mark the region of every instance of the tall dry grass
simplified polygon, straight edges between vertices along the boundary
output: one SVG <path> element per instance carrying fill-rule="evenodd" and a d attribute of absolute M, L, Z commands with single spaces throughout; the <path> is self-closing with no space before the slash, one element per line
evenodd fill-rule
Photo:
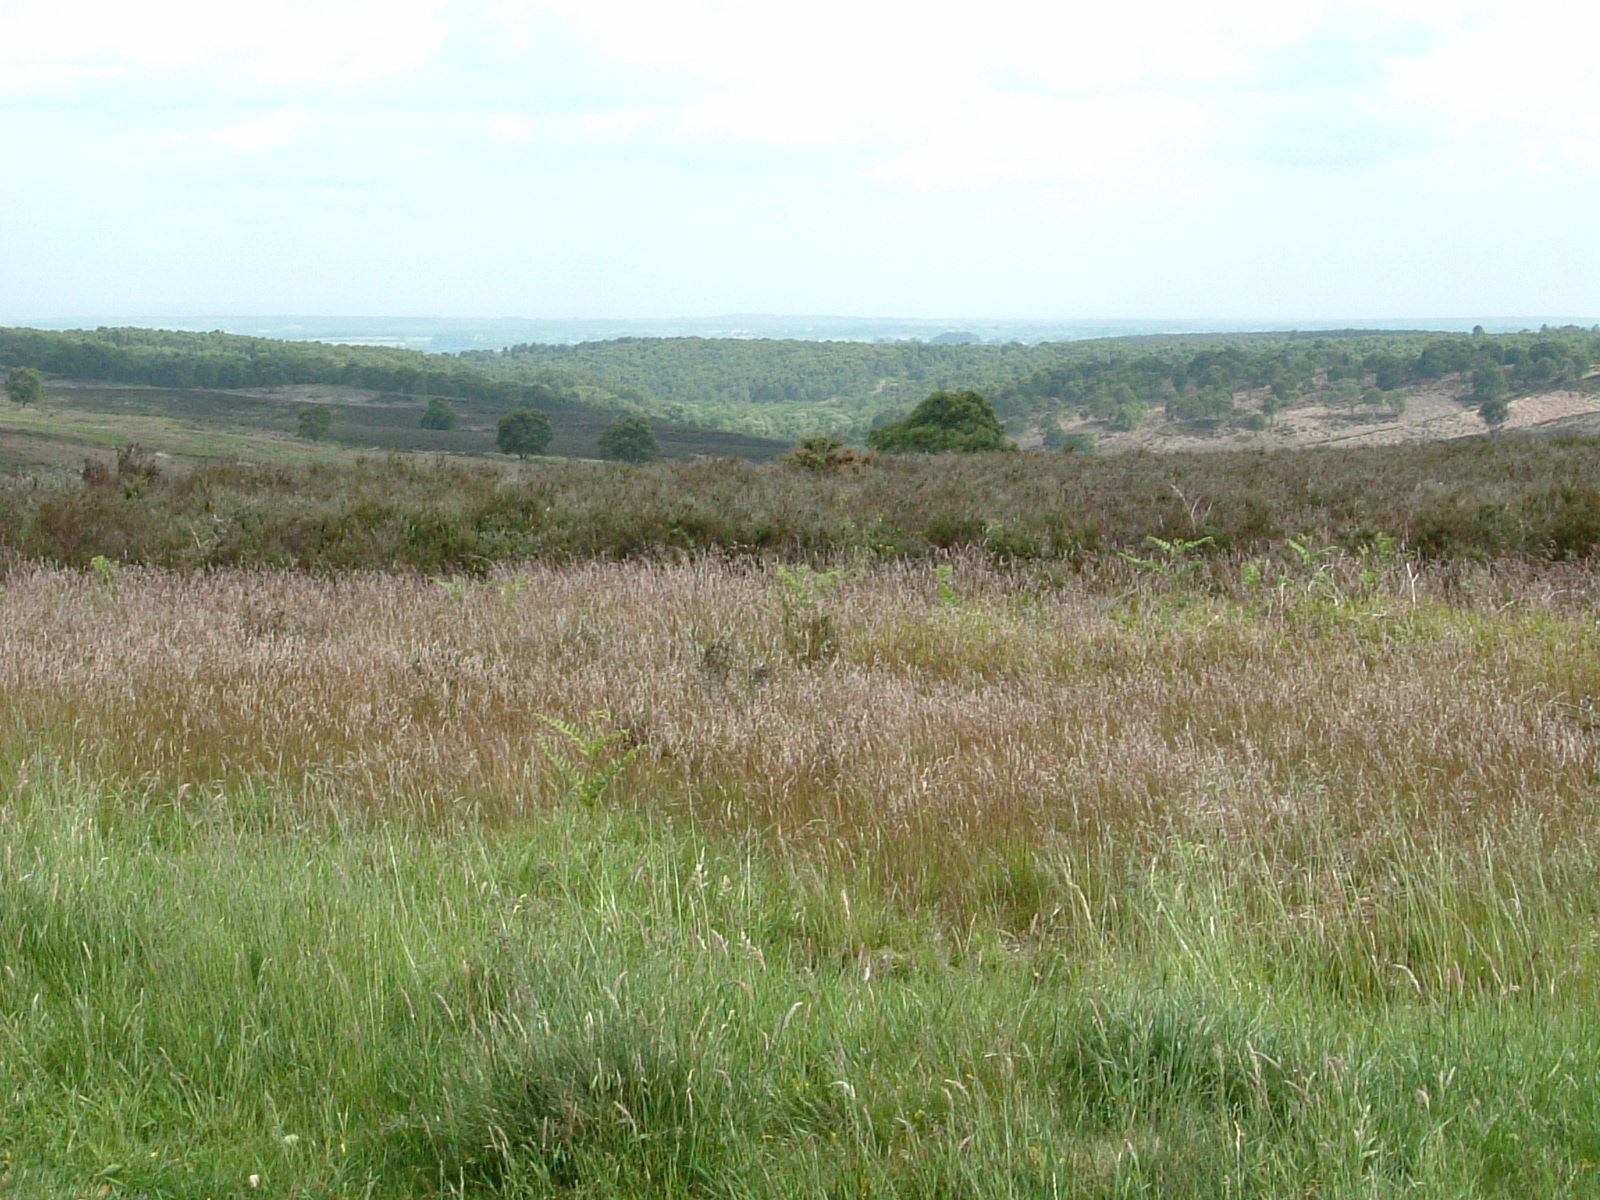
<path fill-rule="evenodd" d="M 561 800 L 556 758 L 578 762 L 584 747 L 545 722 L 550 717 L 593 739 L 597 767 L 631 752 L 606 801 L 663 808 L 797 842 L 904 843 L 906 859 L 1084 828 L 1253 830 L 1312 822 L 1355 833 L 1381 813 L 1474 828 L 1528 812 L 1556 825 L 1595 798 L 1600 649 L 1594 572 L 1582 566 L 1390 567 L 1356 584 L 1357 560 L 1326 558 L 1312 570 L 1275 562 L 1247 589 L 1227 563 L 1179 587 L 1127 563 L 1061 579 L 964 560 L 942 575 L 921 564 L 795 573 L 744 563 L 586 564 L 505 571 L 480 582 L 369 574 L 323 579 L 252 571 L 186 575 L 124 569 L 113 578 L 34 567 L 12 572 L 0 597 L 0 740 L 27 749 L 10 783 L 46 762 L 63 763 L 149 803 L 196 807 L 226 788 L 270 791 L 275 821 L 426 814 L 428 820 L 503 823 Z"/>
<path fill-rule="evenodd" d="M 1594 999 L 1599 993 L 1600 576 L 1589 563 L 1424 564 L 1386 552 L 1208 560 L 1177 548 L 1078 571 L 997 568 L 984 558 L 820 570 L 737 561 L 536 566 L 473 578 L 18 567 L 0 589 L 0 1095 L 0 1194 L 173 1196 L 276 1195 L 468 1196 L 850 1195 L 988 1197 L 1589 1196 L 1600 1156 Z"/>

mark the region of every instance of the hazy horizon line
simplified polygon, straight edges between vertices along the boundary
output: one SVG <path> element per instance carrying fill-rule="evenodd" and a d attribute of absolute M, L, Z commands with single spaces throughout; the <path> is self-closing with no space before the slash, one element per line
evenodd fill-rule
<path fill-rule="evenodd" d="M 785 321 L 848 321 L 943 325 L 967 323 L 1012 324 L 1137 324 L 1166 323 L 1225 326 L 1246 333 L 1253 324 L 1289 328 L 1302 323 L 1357 328 L 1367 321 L 1391 325 L 1405 321 L 1423 327 L 1432 324 L 1560 322 L 1581 325 L 1597 323 L 1600 317 L 1545 313 L 1345 315 L 1328 316 L 1303 314 L 1287 317 L 1251 315 L 1217 317 L 1162 313 L 1136 315 L 1084 314 L 1074 315 L 976 314 L 907 315 L 898 313 L 746 311 L 660 315 L 584 315 L 558 316 L 417 314 L 413 313 L 255 311 L 196 309 L 134 312 L 78 312 L 7 317 L 3 321 L 13 327 L 109 319 L 125 322 L 173 320 L 193 321 L 208 318 L 260 321 L 357 321 L 522 324 L 642 324 L 750 320 Z"/>

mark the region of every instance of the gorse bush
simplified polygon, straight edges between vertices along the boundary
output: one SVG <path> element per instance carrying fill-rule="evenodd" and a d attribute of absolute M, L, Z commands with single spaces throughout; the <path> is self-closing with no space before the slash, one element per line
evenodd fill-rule
<path fill-rule="evenodd" d="M 861 471 L 871 465 L 876 455 L 871 452 L 863 453 L 847 445 L 842 439 L 826 435 L 816 435 L 805 439 L 784 456 L 783 461 L 809 471 L 821 473 L 836 473 L 842 471 Z"/>

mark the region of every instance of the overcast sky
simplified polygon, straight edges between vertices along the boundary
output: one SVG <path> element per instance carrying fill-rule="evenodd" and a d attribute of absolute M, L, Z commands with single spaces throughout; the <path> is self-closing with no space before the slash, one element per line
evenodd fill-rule
<path fill-rule="evenodd" d="M 926 316 L 1302 318 L 1558 315 L 1600 319 L 1600 5 L 1548 0 L 1270 0 L 1086 3 L 1010 0 L 954 5 L 872 0 L 726 4 L 717 0 L 113 0 L 0 0 L 0 321 L 97 314 L 362 314 L 555 317 L 692 316 L 737 312 Z"/>

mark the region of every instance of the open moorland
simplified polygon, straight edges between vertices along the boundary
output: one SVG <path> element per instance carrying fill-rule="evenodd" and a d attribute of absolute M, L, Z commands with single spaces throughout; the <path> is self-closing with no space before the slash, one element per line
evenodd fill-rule
<path fill-rule="evenodd" d="M 1581 1198 L 1600 1184 L 1600 444 L 1591 438 L 1510 436 L 1297 450 L 869 456 L 840 445 L 807 458 L 623 463 L 387 453 L 295 438 L 283 393 L 258 397 L 276 432 L 229 424 L 196 390 L 225 383 L 223 406 L 258 384 L 225 355 L 176 387 L 148 377 L 74 407 L 57 375 L 40 402 L 6 411 L 11 470 L 0 478 L 0 1197 L 598 1197 Z M 1588 364 L 1526 352 L 1486 387 L 1556 371 L 1582 397 Z M 597 386 L 549 376 L 557 421 L 601 419 Z M 343 388 L 419 387 L 357 353 Z M 491 383 L 440 371 L 416 396 Z M 1168 400 L 1221 403 L 1217 382 Z M 144 346 L 151 375 L 183 363 Z M 529 395 L 484 394 L 486 415 Z"/>

